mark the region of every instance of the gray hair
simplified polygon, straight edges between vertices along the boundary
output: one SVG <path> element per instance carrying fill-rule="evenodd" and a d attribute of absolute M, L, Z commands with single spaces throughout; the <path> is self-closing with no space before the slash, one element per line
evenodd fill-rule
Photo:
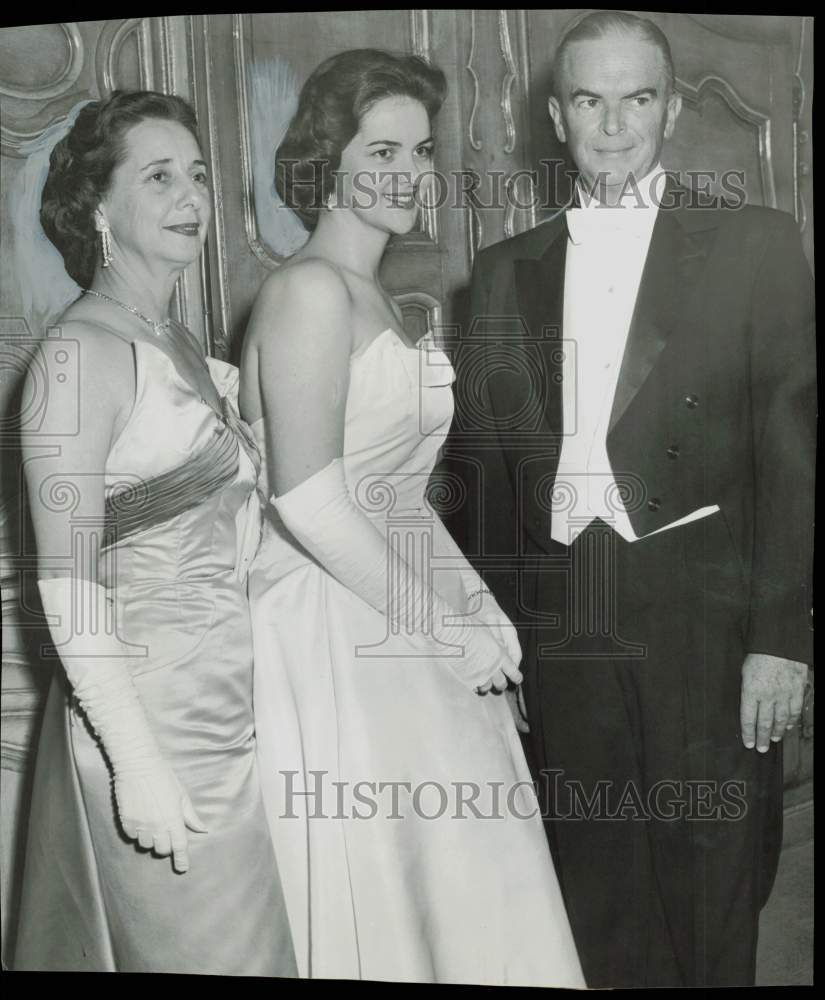
<path fill-rule="evenodd" d="M 552 92 L 557 99 L 561 99 L 561 72 L 564 57 L 569 46 L 577 42 L 601 39 L 613 33 L 632 35 L 645 40 L 656 46 L 662 57 L 667 77 L 669 92 L 673 91 L 675 76 L 673 62 L 669 42 L 660 28 L 651 20 L 620 11 L 595 11 L 578 18 L 564 33 L 556 50 L 553 63 Z"/>

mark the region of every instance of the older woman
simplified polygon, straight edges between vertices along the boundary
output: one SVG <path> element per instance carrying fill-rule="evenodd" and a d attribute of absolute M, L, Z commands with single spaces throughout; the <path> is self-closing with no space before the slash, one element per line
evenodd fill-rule
<path fill-rule="evenodd" d="M 294 975 L 294 961 L 277 870 L 260 798 L 252 716 L 252 658 L 244 575 L 258 536 L 251 503 L 257 468 L 257 451 L 236 411 L 237 371 L 204 355 L 192 335 L 168 315 L 176 279 L 201 252 L 210 218 L 210 191 L 193 112 L 183 100 L 151 92 L 119 93 L 83 108 L 71 130 L 54 148 L 42 201 L 42 225 L 84 293 L 60 318 L 61 338 L 34 360 L 53 376 L 48 426 L 67 433 L 27 438 L 26 471 L 38 548 L 39 586 L 62 669 L 56 672 L 46 708 L 38 751 L 15 968 L 22 969 L 149 971 L 267 975 Z"/>
<path fill-rule="evenodd" d="M 313 230 L 306 246 L 267 279 L 255 304 L 242 365 L 242 406 L 269 459 L 261 490 L 272 499 L 250 581 L 256 663 L 255 705 L 264 796 L 279 857 L 300 970 L 316 977 L 489 984 L 583 985 L 582 975 L 514 720 L 502 691 L 521 680 L 516 633 L 426 502 L 425 487 L 453 413 L 451 363 L 429 336 L 416 346 L 406 341 L 399 309 L 377 275 L 389 238 L 413 229 L 433 162 L 432 122 L 444 99 L 444 75 L 421 59 L 366 49 L 340 53 L 319 66 L 306 82 L 293 120 L 278 152 L 278 190 Z"/>

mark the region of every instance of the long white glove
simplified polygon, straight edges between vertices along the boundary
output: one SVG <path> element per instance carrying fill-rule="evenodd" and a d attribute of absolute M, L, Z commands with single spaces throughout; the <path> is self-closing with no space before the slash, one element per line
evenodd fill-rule
<path fill-rule="evenodd" d="M 182 873 L 189 869 L 187 828 L 199 832 L 207 832 L 188 796 L 164 760 L 142 708 L 128 666 L 127 657 L 135 652 L 117 638 L 114 631 L 112 603 L 104 587 L 73 576 L 38 580 L 43 606 L 50 619 L 50 633 L 74 692 L 100 742 L 110 764 L 120 824 L 126 837 L 162 856 L 172 855 L 175 870 Z"/>
<path fill-rule="evenodd" d="M 518 665 L 522 659 L 522 652 L 516 628 L 501 608 L 492 593 L 476 570 L 468 563 L 461 571 L 461 578 L 467 599 L 473 614 L 495 631 L 499 642 L 507 649 L 511 659 Z"/>
<path fill-rule="evenodd" d="M 413 642 L 433 654 L 434 638 L 428 634 L 431 625 L 434 637 L 455 649 L 435 645 L 436 652 L 467 686 L 475 690 L 494 678 L 504 686 L 507 677 L 518 683 L 522 680 L 518 665 L 488 627 L 471 616 L 461 615 L 419 577 L 408 563 L 389 546 L 386 539 L 365 514 L 358 510 L 347 488 L 342 459 L 338 458 L 284 495 L 270 498 L 283 522 L 305 549 L 345 586 L 399 626 Z"/>
<path fill-rule="evenodd" d="M 477 618 L 492 629 L 498 640 L 507 650 L 512 660 L 518 665 L 522 659 L 522 652 L 516 629 L 476 570 L 469 564 L 460 572 L 469 607 Z M 530 731 L 522 686 L 514 688 L 511 684 L 506 692 L 506 696 L 516 728 L 524 734 Z"/>

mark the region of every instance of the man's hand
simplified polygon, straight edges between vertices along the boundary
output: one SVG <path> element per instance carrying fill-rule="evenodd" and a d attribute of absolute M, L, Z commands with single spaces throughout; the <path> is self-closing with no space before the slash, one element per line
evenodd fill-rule
<path fill-rule="evenodd" d="M 801 714 L 808 669 L 806 664 L 760 653 L 751 653 L 746 656 L 742 670 L 740 717 L 742 739 L 746 748 L 751 749 L 756 746 L 759 752 L 767 752 L 770 742 L 780 742 L 786 731 L 791 730 Z"/>

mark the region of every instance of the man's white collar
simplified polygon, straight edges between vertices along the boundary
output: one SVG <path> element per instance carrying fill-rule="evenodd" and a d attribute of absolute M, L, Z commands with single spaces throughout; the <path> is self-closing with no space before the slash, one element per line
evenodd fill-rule
<path fill-rule="evenodd" d="M 663 198 L 665 185 L 667 181 L 667 173 L 659 161 L 643 178 L 637 180 L 631 173 L 626 181 L 617 207 L 657 210 Z M 585 210 L 603 209 L 608 206 L 602 204 L 594 193 L 589 193 L 579 180 L 578 185 L 578 202 L 580 207 Z"/>

